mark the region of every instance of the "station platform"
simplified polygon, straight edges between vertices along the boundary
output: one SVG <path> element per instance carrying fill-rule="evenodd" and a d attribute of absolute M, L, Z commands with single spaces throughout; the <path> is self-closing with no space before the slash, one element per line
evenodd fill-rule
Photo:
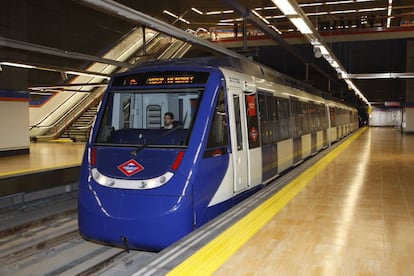
<path fill-rule="evenodd" d="M 0 156 L 0 196 L 6 196 L 11 194 L 27 192 L 49 188 L 58 185 L 63 185 L 77 181 L 79 177 L 80 166 L 85 147 L 85 143 L 61 142 L 30 142 L 29 153 L 10 156 Z"/>
<path fill-rule="evenodd" d="M 159 275 L 349 275 L 413 275 L 414 271 L 414 199 L 414 135 L 400 133 L 399 129 L 367 127 L 359 130 L 334 146 L 332 150 L 324 154 L 314 163 L 283 187 L 267 196 L 257 193 L 251 197 L 260 202 L 256 205 L 248 203 L 248 199 L 226 215 L 237 222 L 222 230 L 216 225 L 224 219 L 218 217 L 209 227 L 213 228 L 211 240 L 195 246 L 191 243 L 197 239 L 191 234 L 177 244 L 183 246 L 169 249 L 133 275 L 151 275 L 153 270 L 163 271 Z M 32 143 L 30 147 L 30 156 L 0 157 L 0 178 L 15 178 L 22 184 L 22 176 L 40 173 L 44 171 L 55 171 L 62 176 L 61 168 L 79 168 L 85 144 L 81 143 Z M 247 209 L 246 205 L 254 207 L 245 215 L 238 215 L 236 208 Z M 207 236 L 205 229 L 199 228 L 195 234 Z M 179 256 L 180 260 L 173 259 L 174 255 Z"/>
<path fill-rule="evenodd" d="M 414 167 L 414 136 L 400 133 L 396 128 L 362 128 L 288 184 L 230 227 L 167 271 L 166 275 L 362 275 L 413 275 L 414 271 L 414 185 L 413 177 Z"/>

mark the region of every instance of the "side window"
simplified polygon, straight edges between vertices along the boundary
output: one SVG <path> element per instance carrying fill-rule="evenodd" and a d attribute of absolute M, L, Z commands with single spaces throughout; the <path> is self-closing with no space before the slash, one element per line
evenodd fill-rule
<path fill-rule="evenodd" d="M 147 128 L 160 128 L 161 126 L 161 106 L 159 105 L 148 105 L 146 110 L 146 114 Z"/>
<path fill-rule="evenodd" d="M 336 123 L 335 108 L 333 107 L 329 107 L 330 117 L 331 127 L 336 127 Z"/>
<path fill-rule="evenodd" d="M 237 149 L 239 150 L 243 150 L 243 142 L 242 131 L 241 120 L 240 97 L 237 95 L 233 95 L 234 110 L 235 116 L 235 121 L 236 127 Z"/>
<path fill-rule="evenodd" d="M 266 96 L 260 93 L 258 93 L 258 100 L 259 112 L 261 135 L 261 139 L 263 144 L 268 144 L 269 139 L 268 138 L 270 134 L 269 131 L 269 125 L 268 118 L 269 116 L 267 110 L 266 100 Z"/>
<path fill-rule="evenodd" d="M 247 122 L 248 132 L 248 136 L 249 148 L 255 148 L 260 146 L 260 139 L 258 123 L 258 113 L 256 99 L 256 95 L 246 95 L 245 98 L 246 106 Z"/>
<path fill-rule="evenodd" d="M 216 106 L 214 111 L 214 115 L 207 143 L 207 148 L 227 147 L 228 141 L 228 130 L 227 115 L 226 104 L 223 89 L 222 89 L 217 100 Z"/>
<path fill-rule="evenodd" d="M 289 138 L 289 112 L 290 114 L 289 107 L 289 101 L 286 99 L 278 98 L 277 104 L 278 103 L 277 109 L 278 113 L 278 122 L 279 132 L 278 130 L 279 136 L 279 140 L 283 140 Z"/>

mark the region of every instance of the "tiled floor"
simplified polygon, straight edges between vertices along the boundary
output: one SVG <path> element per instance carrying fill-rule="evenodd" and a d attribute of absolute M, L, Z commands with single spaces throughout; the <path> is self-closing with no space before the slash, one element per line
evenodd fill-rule
<path fill-rule="evenodd" d="M 318 175 L 264 227 L 213 275 L 391 275 L 414 275 L 414 135 L 401 134 L 398 130 L 390 128 L 369 128 Z"/>
<path fill-rule="evenodd" d="M 25 154 L 10 156 L 4 156 L 0 157 L 0 177 L 12 174 L 30 172 L 67 166 L 71 165 L 80 164 L 81 162 L 85 146 L 85 143 L 39 143 L 30 143 L 30 154 Z"/>

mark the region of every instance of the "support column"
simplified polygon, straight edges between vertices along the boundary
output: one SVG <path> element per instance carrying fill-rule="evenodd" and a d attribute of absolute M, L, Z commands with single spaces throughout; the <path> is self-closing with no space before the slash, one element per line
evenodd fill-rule
<path fill-rule="evenodd" d="M 17 0 L 15 1 L 8 1 L 2 2 L 2 7 L 0 10 L 0 34 L 6 38 L 10 38 L 22 41 L 28 41 L 30 24 L 29 26 L 29 19 L 28 5 L 21 0 Z M 28 85 L 29 70 L 21 68 L 9 67 L 4 66 L 4 68 L 0 68 L 0 89 L 21 90 L 26 90 Z M 8 48 L 0 48 L 0 61 L 19 62 L 27 59 L 27 53 Z M 13 28 L 6 28 L 8 22 L 13 22 Z"/>
<path fill-rule="evenodd" d="M 414 133 L 414 79 L 406 79 L 406 102 L 403 111 L 403 116 L 402 131 L 408 133 Z M 414 72 L 414 40 L 407 40 L 407 51 L 406 60 L 407 68 L 406 72 Z"/>

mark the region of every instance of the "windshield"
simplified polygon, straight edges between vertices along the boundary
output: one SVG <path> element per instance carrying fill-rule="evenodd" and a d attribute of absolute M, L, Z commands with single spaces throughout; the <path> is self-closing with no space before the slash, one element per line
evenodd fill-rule
<path fill-rule="evenodd" d="M 187 146 L 192 126 L 202 92 L 202 89 L 190 88 L 192 89 L 179 89 L 111 91 L 106 105 L 104 108 L 104 112 L 96 140 L 96 143 L 108 144 L 125 145 L 166 146 Z"/>

